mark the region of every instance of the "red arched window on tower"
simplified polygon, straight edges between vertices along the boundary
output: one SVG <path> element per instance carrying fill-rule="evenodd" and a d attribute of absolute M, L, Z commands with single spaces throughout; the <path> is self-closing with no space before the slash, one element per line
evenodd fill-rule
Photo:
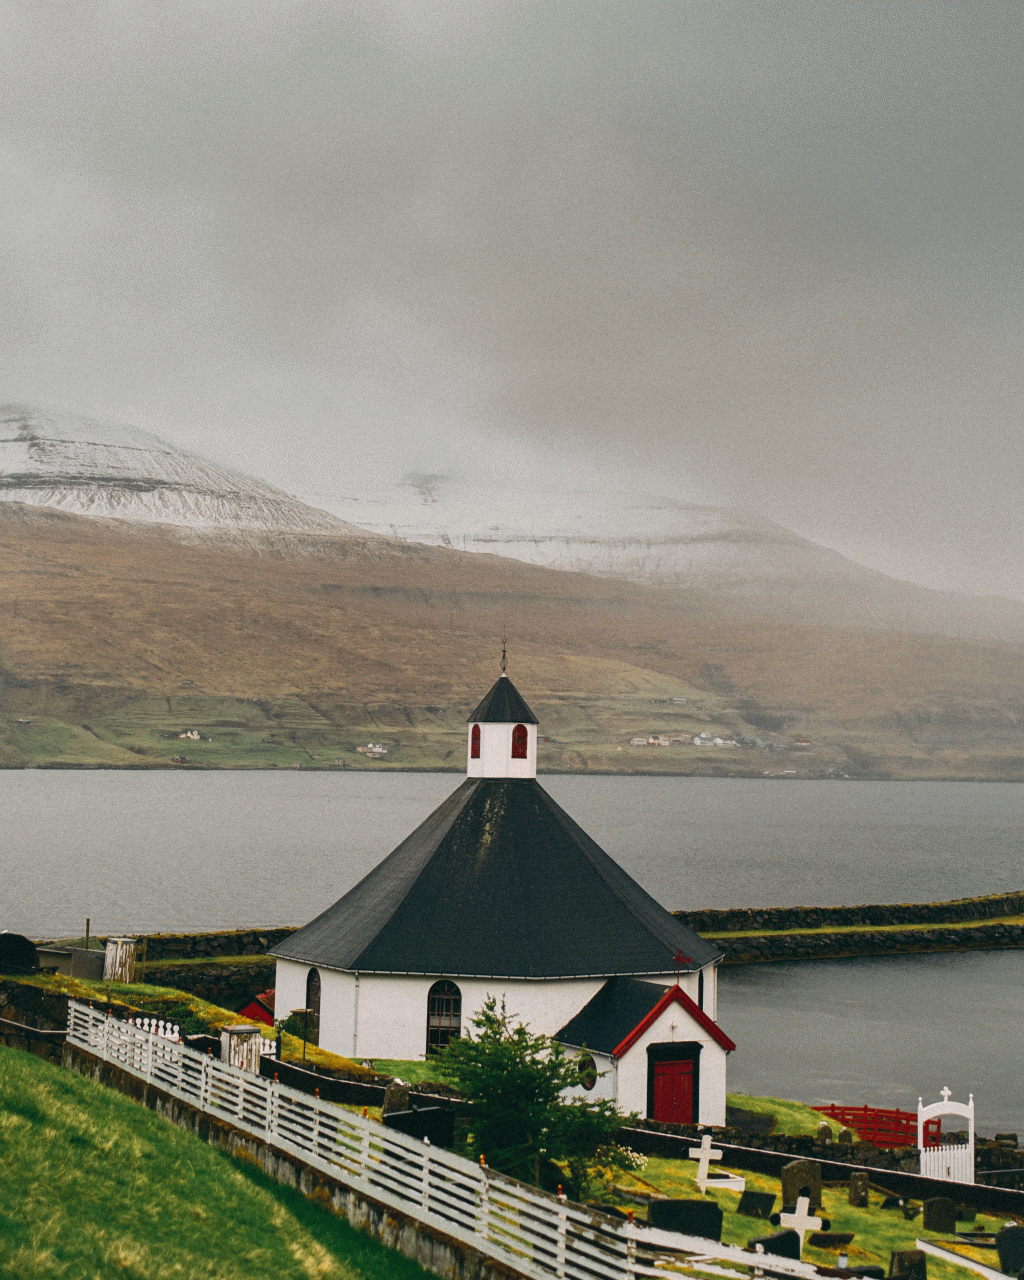
<path fill-rule="evenodd" d="M 472 759 L 476 759 L 480 758 L 481 733 L 479 724 L 474 724 L 472 728 L 471 735 L 470 755 Z"/>
<path fill-rule="evenodd" d="M 512 737 L 511 759 L 527 759 L 527 751 L 528 735 L 526 727 L 521 724 L 517 724 L 513 730 Z"/>

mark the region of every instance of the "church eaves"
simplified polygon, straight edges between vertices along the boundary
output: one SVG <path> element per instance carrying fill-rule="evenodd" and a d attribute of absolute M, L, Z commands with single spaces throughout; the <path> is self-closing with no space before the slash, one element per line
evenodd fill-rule
<path fill-rule="evenodd" d="M 658 904 L 563 811 L 535 780 L 476 778 L 467 780 L 358 885 L 309 924 L 277 946 L 272 953 L 280 958 L 347 971 L 536 979 L 567 977 L 664 974 L 672 970 L 677 950 L 687 957 L 682 969 L 698 969 L 723 955 Z"/>

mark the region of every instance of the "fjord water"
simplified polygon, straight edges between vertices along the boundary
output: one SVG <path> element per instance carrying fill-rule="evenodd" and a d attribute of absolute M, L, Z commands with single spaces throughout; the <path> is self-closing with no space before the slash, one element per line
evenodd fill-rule
<path fill-rule="evenodd" d="M 459 775 L 278 771 L 186 773 L 8 770 L 0 772 L 3 856 L 0 926 L 37 937 L 80 934 L 89 915 L 94 933 L 173 931 L 306 922 L 352 886 L 462 781 Z M 1024 788 L 1016 784 L 812 782 L 551 775 L 540 782 L 597 841 L 666 907 L 787 905 L 936 900 L 1023 888 Z M 724 970 L 721 977 L 719 1020 L 740 1046 L 729 1062 L 732 1090 L 904 1107 L 948 1084 L 958 1097 L 973 1089 L 983 1133 L 1024 1125 L 1024 1101 L 1018 1065 L 1024 1017 L 1024 951 L 764 965 Z"/>

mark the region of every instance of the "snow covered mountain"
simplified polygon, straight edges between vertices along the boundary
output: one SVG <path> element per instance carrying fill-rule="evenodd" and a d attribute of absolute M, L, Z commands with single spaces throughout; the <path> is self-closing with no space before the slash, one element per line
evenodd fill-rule
<path fill-rule="evenodd" d="M 214 531 L 283 532 L 306 535 L 366 537 L 366 532 L 260 481 L 212 464 L 135 427 L 97 421 L 77 415 L 57 415 L 20 405 L 0 406 L 0 499 L 54 508 L 77 514 Z"/>
<path fill-rule="evenodd" d="M 889 579 L 757 515 L 620 489 L 546 485 L 532 478 L 517 489 L 435 475 L 407 475 L 356 497 L 339 499 L 332 504 L 346 520 L 381 534 L 469 552 L 488 552 L 555 569 L 583 572 L 655 586 L 753 590 L 790 584 L 851 585 L 883 582 Z"/>

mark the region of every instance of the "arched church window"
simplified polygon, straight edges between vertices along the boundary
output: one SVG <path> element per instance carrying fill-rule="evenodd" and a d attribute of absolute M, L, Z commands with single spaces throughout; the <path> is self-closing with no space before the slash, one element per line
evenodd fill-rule
<path fill-rule="evenodd" d="M 591 1055 L 581 1055 L 578 1064 L 580 1083 L 583 1089 L 590 1091 L 595 1087 L 598 1077 L 596 1062 Z"/>
<path fill-rule="evenodd" d="M 453 1040 L 459 1038 L 461 1030 L 461 991 L 456 984 L 448 980 L 440 980 L 432 985 L 428 994 L 428 1009 L 426 1054 L 430 1056 L 444 1048 Z"/>
<path fill-rule="evenodd" d="M 517 724 L 513 730 L 512 737 L 512 743 L 511 758 L 516 759 L 527 759 L 527 748 L 528 736 L 526 727 L 521 724 Z"/>
<path fill-rule="evenodd" d="M 306 1002 L 305 1037 L 308 1043 L 319 1046 L 319 1032 L 321 1001 L 321 979 L 317 969 L 311 968 L 307 976 L 306 987 Z"/>
<path fill-rule="evenodd" d="M 472 759 L 480 759 L 481 735 L 480 725 L 474 723 L 471 733 L 471 742 L 470 755 Z"/>

